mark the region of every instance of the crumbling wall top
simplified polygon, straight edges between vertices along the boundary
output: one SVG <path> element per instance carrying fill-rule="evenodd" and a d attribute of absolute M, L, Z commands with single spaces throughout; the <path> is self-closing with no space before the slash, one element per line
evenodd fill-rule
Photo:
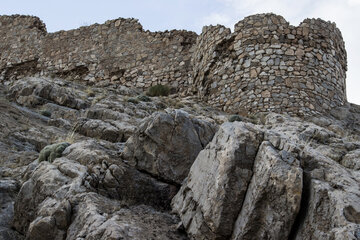
<path fill-rule="evenodd" d="M 43 33 L 47 33 L 46 26 L 41 19 L 35 16 L 25 15 L 20 15 L 16 14 L 18 15 L 1 15 L 0 18 L 0 28 L 10 28 L 10 26 L 20 26 L 23 28 L 35 29 Z"/>

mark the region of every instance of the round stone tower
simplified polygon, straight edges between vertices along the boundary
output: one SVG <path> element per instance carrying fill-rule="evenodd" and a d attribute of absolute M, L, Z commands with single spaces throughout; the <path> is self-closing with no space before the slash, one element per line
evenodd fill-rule
<path fill-rule="evenodd" d="M 271 111 L 288 113 L 292 115 L 305 115 L 314 113 L 325 112 L 334 107 L 342 105 L 346 102 L 346 87 L 345 82 L 347 66 L 346 53 L 341 33 L 334 23 L 326 22 L 320 19 L 306 19 L 297 27 L 291 26 L 283 17 L 272 14 L 260 14 L 247 17 L 236 24 L 233 34 L 229 29 L 219 25 L 204 27 L 201 35 L 198 37 L 193 56 L 194 76 L 194 91 L 203 99 L 212 105 L 234 113 L 250 113 Z"/>

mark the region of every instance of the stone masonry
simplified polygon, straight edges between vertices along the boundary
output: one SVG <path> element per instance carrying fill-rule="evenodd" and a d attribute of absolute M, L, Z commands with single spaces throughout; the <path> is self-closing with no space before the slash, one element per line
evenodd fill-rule
<path fill-rule="evenodd" d="M 16 15 L 10 16 L 0 16 L 0 80 L 17 79 L 27 76 L 56 76 L 69 79 L 85 81 L 91 84 L 109 83 L 144 89 L 156 84 L 167 84 L 183 94 L 194 94 L 211 105 L 232 113 L 246 114 L 267 111 L 286 112 L 292 115 L 305 115 L 327 111 L 346 102 L 346 86 L 345 82 L 347 66 L 346 53 L 341 33 L 334 23 L 326 22 L 320 19 L 305 19 L 298 27 L 292 26 L 282 17 L 274 14 L 260 14 L 247 17 L 236 24 L 233 32 L 221 25 L 204 27 L 199 37 L 195 32 L 174 30 L 162 32 L 145 31 L 136 19 L 117 19 L 72 30 L 47 33 L 46 27 L 38 17 Z"/>
<path fill-rule="evenodd" d="M 343 105 L 346 101 L 346 91 L 345 82 L 347 66 L 345 49 L 341 34 L 334 24 L 318 19 L 306 19 L 297 27 L 291 26 L 283 17 L 272 14 L 251 15 L 235 25 L 234 33 L 220 25 L 203 28 L 202 34 L 198 37 L 193 57 L 194 77 L 193 91 L 206 101 L 212 105 L 220 107 L 229 112 L 258 112 L 262 111 L 285 112 L 292 114 L 305 114 L 326 111 L 336 106 Z"/>
<path fill-rule="evenodd" d="M 96 24 L 69 31 L 61 31 L 47 34 L 45 26 L 38 17 L 14 15 L 12 16 L 0 16 L 0 75 L 2 79 L 19 78 L 26 76 L 56 76 L 64 78 L 87 81 L 93 83 L 100 81 L 106 81 L 131 87 L 144 88 L 157 84 L 167 84 L 179 90 L 183 89 L 187 86 L 192 68 L 190 64 L 191 56 L 189 50 L 196 40 L 196 33 L 187 31 L 179 31 L 153 32 L 145 31 L 136 19 L 119 19 L 108 21 L 103 24 Z"/>

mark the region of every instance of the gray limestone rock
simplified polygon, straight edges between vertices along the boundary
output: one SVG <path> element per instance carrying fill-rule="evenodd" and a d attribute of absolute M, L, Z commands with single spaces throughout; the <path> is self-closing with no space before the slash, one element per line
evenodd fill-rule
<path fill-rule="evenodd" d="M 303 202 L 299 214 L 299 220 L 296 224 L 294 235 L 294 239 L 356 239 L 356 232 L 360 225 L 360 205 L 359 198 L 360 194 L 359 181 L 359 174 L 355 171 L 350 171 L 326 156 L 320 154 L 312 148 L 307 148 L 303 153 L 302 157 L 304 162 L 304 177 Z"/>
<path fill-rule="evenodd" d="M 299 160 L 288 161 L 287 152 L 278 152 L 269 142 L 265 141 L 261 145 L 256 156 L 252 178 L 247 191 L 246 196 L 239 215 L 235 224 L 232 239 L 287 239 L 299 210 L 302 193 L 302 171 Z"/>
<path fill-rule="evenodd" d="M 75 217 L 68 229 L 67 235 L 67 239 L 139 239 L 166 239 L 183 240 L 187 239 L 186 235 L 178 231 L 176 225 L 178 221 L 176 217 L 166 213 L 158 212 L 150 208 L 144 206 L 126 207 L 122 207 L 118 202 L 93 193 L 77 195 L 75 200 L 80 203 L 73 209 Z"/>
<path fill-rule="evenodd" d="M 200 152 L 191 168 L 188 176 L 177 195 L 173 198 L 172 205 L 174 211 L 178 213 L 186 230 L 193 239 L 214 239 L 227 238 L 231 236 L 233 226 L 241 208 L 253 171 L 252 171 L 255 158 L 259 146 L 263 138 L 261 131 L 255 125 L 236 122 L 223 124 L 215 135 L 213 139 L 204 150 Z"/>
<path fill-rule="evenodd" d="M 14 227 L 29 239 L 74 239 L 84 237 L 92 239 L 117 239 L 122 238 L 143 239 L 147 236 L 158 236 L 162 239 L 186 239 L 186 235 L 177 230 L 178 219 L 174 216 L 158 211 L 154 208 L 165 210 L 169 208 L 170 200 L 176 192 L 176 187 L 158 181 L 130 167 L 118 163 L 109 165 L 106 161 L 106 152 L 98 146 L 86 142 L 82 144 L 75 144 L 65 151 L 64 157 L 58 158 L 52 163 L 45 161 L 40 163 L 33 171 L 30 178 L 21 187 L 15 206 Z M 141 208 L 128 208 L 129 205 L 148 204 Z M 89 153 L 85 155 L 86 149 L 79 150 L 87 146 L 91 146 L 97 149 L 89 149 Z M 80 162 L 67 158 L 82 159 Z M 80 163 L 88 163 L 88 167 Z M 116 161 L 108 159 L 110 163 Z"/>
<path fill-rule="evenodd" d="M 108 122 L 105 122 L 101 120 L 93 119 L 81 119 L 75 128 L 76 132 L 89 137 L 104 139 L 104 140 L 112 142 L 119 142 L 124 141 L 124 133 L 120 129 Z"/>
<path fill-rule="evenodd" d="M 356 170 L 360 170 L 360 149 L 356 149 L 356 150 L 349 152 L 342 158 L 341 163 L 344 166 L 351 169 Z"/>
<path fill-rule="evenodd" d="M 182 110 L 175 110 L 168 113 L 155 113 L 144 121 L 136 132 L 126 143 L 123 157 L 128 160 L 140 170 L 145 171 L 164 180 L 180 184 L 187 175 L 192 164 L 198 154 L 212 138 L 217 128 L 215 124 L 202 120 L 196 119 Z"/>
<path fill-rule="evenodd" d="M 332 130 L 332 125 L 327 124 L 323 127 L 295 118 L 271 113 L 260 116 L 259 121 L 264 125 L 256 125 L 240 122 L 223 124 L 212 140 L 204 150 L 200 152 L 192 167 L 186 180 L 172 201 L 172 208 L 180 217 L 184 228 L 192 239 L 357 239 L 359 224 L 359 202 L 360 191 L 359 184 L 360 176 L 357 170 L 353 168 L 359 147 L 358 142 L 351 142 L 352 138 L 345 138 Z M 236 159 L 250 159 L 247 164 L 234 165 Z M 240 155 L 248 150 L 254 148 L 252 157 Z M 232 151 L 238 147 L 239 151 Z M 333 121 L 334 124 L 343 124 Z"/>
<path fill-rule="evenodd" d="M 27 78 L 8 82 L 0 88 L 0 239 L 137 239 L 187 239 L 186 232 L 190 238 L 197 239 L 360 239 L 360 188 L 359 159 L 360 107 L 348 103 L 321 116 L 314 116 L 310 119 L 293 118 L 284 114 L 264 113 L 252 115 L 240 122 L 223 124 L 219 131 L 214 122 L 221 123 L 228 120 L 225 115 L 196 102 L 196 97 L 152 98 L 153 102 L 127 103 L 122 89 L 105 84 L 100 88 L 58 79 Z M 64 141 L 69 135 L 74 134 L 70 145 L 54 161 L 36 161 L 42 148 L 50 144 Z M 250 94 L 245 96 L 239 91 L 237 101 L 250 101 L 254 105 L 269 110 L 274 109 L 270 101 L 258 101 L 257 97 L 265 90 L 258 87 L 259 82 L 248 83 Z M 282 89 L 275 93 L 267 89 L 276 98 L 287 100 L 296 108 L 302 105 L 317 109 L 321 105 L 311 105 L 304 99 L 286 99 L 288 90 Z M 242 58 L 238 64 L 239 76 L 221 69 L 219 76 L 227 75 L 226 82 L 237 78 L 243 82 L 251 72 L 244 71 Z M 168 110 L 153 114 L 161 105 L 176 106 L 179 99 L 182 111 Z M 217 87 L 224 87 L 224 100 L 231 98 L 227 95 L 234 89 L 224 81 L 217 81 Z M 252 70 L 269 79 L 267 83 L 277 86 L 275 78 L 266 72 L 262 73 L 260 65 Z M 288 84 L 298 96 L 295 79 L 284 78 L 281 84 Z M 305 76 L 306 72 L 298 71 L 296 62 L 291 65 L 295 73 Z M 320 86 L 314 82 L 316 91 L 321 91 L 321 87 L 331 88 L 332 78 L 328 85 Z M 85 119 L 81 133 L 76 128 L 78 120 Z M 51 112 L 51 118 L 38 114 L 43 110 Z M 280 71 L 287 69 L 286 61 L 280 61 Z M 5 98 L 4 89 L 9 87 L 11 98 Z M 231 71 L 235 71 L 231 62 L 223 62 Z M 179 217 L 169 214 L 171 200 L 173 210 Z M 262 51 L 249 46 L 251 53 Z M 274 51 L 287 51 L 279 45 Z M 309 84 L 305 77 L 300 85 Z M 214 105 L 223 99 L 213 99 Z M 143 124 L 135 131 L 145 117 Z M 243 106 L 236 105 L 237 110 Z"/>
<path fill-rule="evenodd" d="M 175 195 L 177 188 L 171 184 L 165 183 L 151 177 L 120 161 L 116 151 L 111 152 L 94 141 L 81 141 L 70 146 L 64 153 L 64 157 L 88 167 L 88 173 L 85 179 L 85 184 L 89 184 L 92 189 L 103 195 L 111 198 L 120 200 L 127 204 L 146 204 L 158 209 L 169 209 L 171 198 Z M 70 161 L 67 165 L 71 165 Z"/>
<path fill-rule="evenodd" d="M 59 105 L 68 107 L 74 109 L 83 109 L 89 106 L 90 104 L 89 102 L 82 100 L 81 93 L 75 89 L 66 87 L 60 82 L 55 82 L 52 80 L 46 78 L 42 78 L 28 77 L 29 78 L 24 78 L 15 82 L 14 83 L 9 90 L 10 94 L 9 95 L 13 98 L 20 104 L 27 106 L 34 106 L 45 103 L 49 102 L 53 102 Z"/>
<path fill-rule="evenodd" d="M 19 187 L 17 182 L 13 180 L 9 179 L 1 179 L 0 182 L 0 240 L 19 240 L 23 238 L 19 233 L 11 228 L 11 222 L 13 217 L 14 211 L 14 198 Z"/>

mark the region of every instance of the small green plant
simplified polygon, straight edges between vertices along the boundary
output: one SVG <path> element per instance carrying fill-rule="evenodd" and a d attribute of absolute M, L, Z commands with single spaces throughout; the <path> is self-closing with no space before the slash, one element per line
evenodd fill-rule
<path fill-rule="evenodd" d="M 39 162 L 46 161 L 52 162 L 57 158 L 61 157 L 62 156 L 62 152 L 66 149 L 66 147 L 70 146 L 70 143 L 65 142 L 61 142 L 63 143 L 60 143 L 49 145 L 45 147 L 40 151 L 39 158 Z"/>
<path fill-rule="evenodd" d="M 233 115 L 229 117 L 228 121 L 231 122 L 239 121 L 243 121 L 243 118 L 238 115 Z"/>
<path fill-rule="evenodd" d="M 133 104 L 138 104 L 139 102 L 139 100 L 135 98 L 129 98 L 128 97 L 127 102 L 135 103 Z"/>
<path fill-rule="evenodd" d="M 40 114 L 46 117 L 49 117 L 50 119 L 51 115 L 51 112 L 48 110 L 42 110 L 41 109 Z"/>
<path fill-rule="evenodd" d="M 145 102 L 151 102 L 152 101 L 151 98 L 147 97 L 149 96 L 141 95 L 140 95 L 136 98 L 139 100 Z"/>
<path fill-rule="evenodd" d="M 146 94 L 149 96 L 153 97 L 156 96 L 168 96 L 170 93 L 170 88 L 168 86 L 159 84 L 154 86 L 153 86 L 149 88 Z"/>

